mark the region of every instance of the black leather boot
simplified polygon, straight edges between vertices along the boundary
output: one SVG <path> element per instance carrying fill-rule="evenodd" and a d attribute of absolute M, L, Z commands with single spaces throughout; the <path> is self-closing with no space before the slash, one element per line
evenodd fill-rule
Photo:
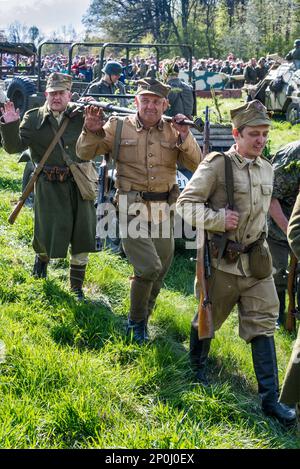
<path fill-rule="evenodd" d="M 127 326 L 126 335 L 130 337 L 130 339 L 140 345 L 147 343 L 149 339 L 146 333 L 146 324 L 145 320 L 140 321 L 138 322 L 134 321 L 129 318 L 128 317 L 128 322 Z"/>
<path fill-rule="evenodd" d="M 284 404 L 278 402 L 279 393 L 278 372 L 274 337 L 258 336 L 251 341 L 253 363 L 258 385 L 258 389 L 262 404 L 262 409 L 265 414 L 276 419 L 285 426 L 294 425 L 296 417 L 295 410 L 290 408 Z"/>
<path fill-rule="evenodd" d="M 47 276 L 47 268 L 49 261 L 49 259 L 41 259 L 38 254 L 36 254 L 35 259 L 32 275 L 36 278 L 46 278 Z"/>
<path fill-rule="evenodd" d="M 210 348 L 211 339 L 207 339 L 199 340 L 198 335 L 198 330 L 191 324 L 190 341 L 190 360 L 192 368 L 195 372 L 197 381 L 204 386 L 208 386 L 209 384 L 207 377 L 207 360 Z"/>

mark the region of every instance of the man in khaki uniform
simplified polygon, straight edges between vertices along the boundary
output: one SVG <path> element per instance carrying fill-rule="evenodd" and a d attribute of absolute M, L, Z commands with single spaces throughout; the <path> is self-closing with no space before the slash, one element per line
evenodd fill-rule
<path fill-rule="evenodd" d="M 300 329 L 299 327 L 297 337 L 287 369 L 282 388 L 280 398 L 280 402 L 290 405 L 296 405 L 298 429 L 300 433 Z M 300 258 L 300 195 L 299 193 L 288 225 L 288 240 L 291 248 L 299 261 Z"/>
<path fill-rule="evenodd" d="M 161 118 L 168 106 L 167 95 L 170 88 L 155 79 L 145 78 L 138 82 L 139 86 L 135 98 L 137 114 L 124 117 L 120 141 L 119 155 L 116 162 L 117 174 L 116 184 L 120 218 L 120 229 L 124 250 L 129 261 L 134 266 L 134 276 L 131 283 L 131 300 L 127 331 L 137 342 L 142 343 L 147 340 L 147 322 L 173 257 L 174 243 L 172 219 L 169 208 L 176 199 L 178 188 L 176 184 L 176 166 L 177 162 L 194 172 L 201 159 L 201 151 L 188 126 L 177 124 L 185 118 L 181 113 L 174 117 L 172 123 Z M 86 111 L 85 125 L 77 143 L 77 154 L 84 160 L 92 159 L 97 155 L 112 151 L 115 140 L 118 117 L 111 117 L 106 124 L 101 109 L 91 106 Z"/>
<path fill-rule="evenodd" d="M 195 226 L 202 209 L 205 230 L 207 230 L 211 246 L 216 243 L 216 239 L 223 239 L 224 252 L 220 254 L 222 242 L 214 253 L 211 248 L 212 260 L 212 275 L 209 281 L 210 295 L 212 305 L 214 329 L 219 329 L 237 303 L 239 314 L 239 334 L 247 343 L 251 343 L 253 361 L 264 412 L 287 424 L 295 420 L 295 412 L 278 402 L 278 376 L 274 338 L 275 325 L 278 314 L 278 299 L 271 273 L 272 269 L 268 248 L 265 241 L 266 231 L 266 219 L 272 193 L 273 170 L 271 164 L 261 156 L 268 134 L 271 122 L 266 109 L 257 99 L 231 111 L 235 143 L 225 156 L 216 152 L 207 155 L 181 194 L 177 202 L 178 211 L 184 210 L 184 217 L 191 218 Z M 198 379 L 202 384 L 206 382 L 205 370 L 211 339 L 198 340 L 197 330 L 192 325 L 190 354 L 192 365 L 196 370 Z M 234 206 L 229 210 L 227 193 L 229 180 L 225 180 L 225 158 L 227 154 L 233 173 L 233 190 Z M 249 252 L 255 243 L 261 254 L 252 265 L 253 258 Z M 237 246 L 234 258 L 229 257 Z M 191 213 L 185 213 L 189 203 Z"/>

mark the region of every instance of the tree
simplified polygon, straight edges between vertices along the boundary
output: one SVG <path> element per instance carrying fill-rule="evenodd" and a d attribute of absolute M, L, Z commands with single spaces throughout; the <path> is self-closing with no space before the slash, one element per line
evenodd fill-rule
<path fill-rule="evenodd" d="M 35 42 L 38 38 L 40 36 L 40 32 L 38 27 L 36 26 L 31 26 L 28 30 L 28 35 L 31 42 L 35 43 Z"/>

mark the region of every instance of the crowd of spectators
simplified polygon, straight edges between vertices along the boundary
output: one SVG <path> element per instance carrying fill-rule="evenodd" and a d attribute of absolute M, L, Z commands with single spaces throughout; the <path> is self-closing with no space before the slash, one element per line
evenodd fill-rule
<path fill-rule="evenodd" d="M 255 84 L 264 78 L 272 62 L 262 56 L 258 61 L 253 58 L 246 62 L 241 59 L 236 57 L 231 52 L 225 60 L 209 58 L 192 59 L 192 68 L 194 72 L 201 71 L 220 73 L 224 73 L 229 76 L 244 75 L 244 81 L 229 81 L 229 87 L 240 88 L 244 83 Z M 120 79 L 121 81 L 128 80 L 134 80 L 148 76 L 159 78 L 163 76 L 165 60 L 160 61 L 159 68 L 157 71 L 156 57 L 153 55 L 143 58 L 138 55 L 130 59 L 128 64 L 125 58 L 116 58 L 111 56 L 106 60 L 117 60 L 123 65 L 123 74 Z M 101 78 L 100 58 L 96 55 L 75 55 L 72 61 L 71 68 L 71 74 L 78 80 L 89 82 L 96 78 Z M 63 73 L 68 73 L 69 69 L 69 58 L 61 53 L 42 56 L 42 68 L 41 66 L 42 78 L 55 71 Z M 14 67 L 17 64 L 15 58 L 9 54 L 2 54 L 2 66 Z M 19 57 L 18 62 L 19 67 L 23 65 L 24 68 L 32 66 L 32 58 L 23 57 Z M 177 58 L 176 62 L 180 70 L 189 70 L 189 64 L 187 60 L 183 58 Z"/>

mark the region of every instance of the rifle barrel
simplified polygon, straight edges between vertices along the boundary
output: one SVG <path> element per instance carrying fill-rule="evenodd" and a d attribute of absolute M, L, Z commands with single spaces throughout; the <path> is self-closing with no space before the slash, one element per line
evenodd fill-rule
<path fill-rule="evenodd" d="M 136 110 L 130 109 L 124 107 L 116 106 L 112 104 L 104 102 L 95 101 L 91 101 L 83 102 L 78 101 L 73 103 L 82 108 L 89 106 L 95 106 L 103 109 L 104 111 L 113 112 L 124 115 L 125 114 L 129 115 L 134 114 L 136 114 Z M 178 123 L 181 125 L 188 125 L 192 127 L 197 127 L 197 124 L 193 122 L 194 121 L 187 119 L 182 120 Z M 171 122 L 173 118 L 170 116 L 162 115 L 163 119 L 169 122 Z M 117 95 L 113 95 L 117 98 L 119 96 Z"/>

